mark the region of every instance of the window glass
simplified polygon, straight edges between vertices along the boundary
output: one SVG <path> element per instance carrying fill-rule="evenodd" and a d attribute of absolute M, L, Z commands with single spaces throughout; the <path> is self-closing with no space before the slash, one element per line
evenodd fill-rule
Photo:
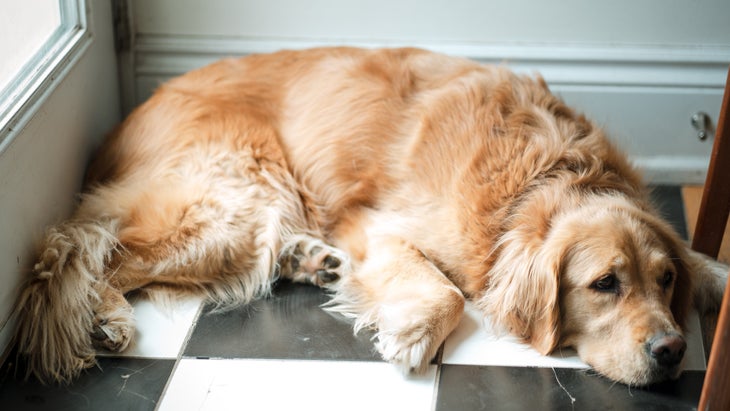
<path fill-rule="evenodd" d="M 37 53 L 41 51 L 54 33 L 61 26 L 61 14 L 59 0 L 32 0 L 28 1 L 6 0 L 0 0 L 0 56 L 3 56 L 0 66 L 0 94 L 5 90 Z"/>
<path fill-rule="evenodd" d="M 51 92 L 90 43 L 92 38 L 87 29 L 85 9 L 86 5 L 85 0 L 0 0 L 0 154 L 6 148 L 17 132 L 23 128 L 34 114 L 37 108 Z"/>

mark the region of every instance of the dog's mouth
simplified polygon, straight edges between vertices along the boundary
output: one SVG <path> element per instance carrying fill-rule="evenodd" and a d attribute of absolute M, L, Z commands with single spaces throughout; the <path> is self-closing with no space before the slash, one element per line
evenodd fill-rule
<path fill-rule="evenodd" d="M 672 380 L 677 380 L 681 375 L 683 369 L 679 364 L 668 368 L 657 366 L 645 368 L 629 374 L 608 370 L 589 364 L 593 370 L 604 377 L 631 387 L 645 387 L 661 383 Z"/>
<path fill-rule="evenodd" d="M 668 367 L 660 366 L 652 367 L 646 380 L 643 384 L 636 384 L 639 385 L 650 385 L 659 383 L 664 382 L 670 380 L 675 380 L 679 378 L 683 370 L 682 363 Z"/>
<path fill-rule="evenodd" d="M 664 347 L 661 342 L 657 344 L 655 339 L 636 347 L 633 353 L 628 355 L 616 353 L 612 355 L 604 351 L 602 355 L 590 355 L 584 356 L 579 349 L 579 356 L 595 371 L 602 376 L 629 386 L 636 386 L 645 387 L 671 380 L 675 380 L 680 377 L 684 368 L 686 347 L 682 336 L 678 334 L 678 338 L 682 340 L 678 347 Z"/>
<path fill-rule="evenodd" d="M 683 361 L 673 365 L 663 365 L 657 364 L 651 357 L 643 364 L 632 364 L 629 368 L 637 367 L 633 370 L 623 369 L 614 369 L 606 370 L 601 367 L 590 364 L 592 368 L 600 374 L 608 378 L 626 385 L 644 387 L 672 380 L 676 380 L 681 376 L 683 369 Z"/>

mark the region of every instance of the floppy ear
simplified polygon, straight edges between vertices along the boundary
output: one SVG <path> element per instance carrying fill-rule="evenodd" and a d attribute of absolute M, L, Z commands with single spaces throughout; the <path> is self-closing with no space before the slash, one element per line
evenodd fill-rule
<path fill-rule="evenodd" d="M 668 246 L 671 260 L 674 264 L 677 275 L 675 282 L 670 308 L 677 324 L 683 329 L 685 329 L 689 310 L 692 303 L 692 289 L 693 287 L 691 274 L 692 266 L 689 255 L 686 250 L 686 246 L 670 226 L 666 223 L 650 215 L 647 221 L 649 225 L 658 235 L 663 242 Z"/>
<path fill-rule="evenodd" d="M 530 344 L 543 355 L 549 354 L 557 347 L 560 337 L 560 311 L 559 296 L 561 264 L 564 252 L 564 248 L 554 246 L 525 233 L 515 231 L 505 234 L 500 243 L 499 255 L 489 274 L 488 288 L 477 304 L 496 326 L 512 333 Z"/>
<path fill-rule="evenodd" d="M 671 305 L 670 307 L 674 318 L 677 323 L 682 329 L 686 329 L 686 323 L 688 314 L 692 301 L 692 291 L 691 276 L 687 256 L 682 246 L 678 246 L 672 256 L 677 273 L 677 277 L 673 293 Z"/>
<path fill-rule="evenodd" d="M 670 308 L 674 318 L 677 323 L 682 329 L 686 329 L 686 324 L 688 315 L 692 302 L 692 291 L 693 287 L 689 257 L 682 242 L 671 230 L 666 240 L 670 246 L 670 257 L 674 264 L 677 275 L 675 282 Z"/>

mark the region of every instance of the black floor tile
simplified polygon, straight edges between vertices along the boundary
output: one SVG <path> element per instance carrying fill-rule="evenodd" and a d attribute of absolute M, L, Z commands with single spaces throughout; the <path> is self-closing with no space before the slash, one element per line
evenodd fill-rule
<path fill-rule="evenodd" d="M 684 239 L 688 239 L 688 235 L 686 223 L 684 205 L 680 186 L 652 186 L 652 197 L 662 216 L 669 222 L 670 222 L 679 235 Z"/>
<path fill-rule="evenodd" d="M 169 360 L 118 358 L 105 357 L 98 360 L 99 366 L 88 370 L 79 378 L 68 386 L 50 385 L 43 385 L 34 379 L 23 381 L 24 367 L 16 372 L 16 364 L 12 361 L 7 361 L 0 371 L 0 409 L 17 411 L 28 410 L 51 410 L 55 411 L 100 410 L 108 411 L 123 410 L 154 410 L 160 399 L 163 390 L 171 374 L 175 361 Z"/>
<path fill-rule="evenodd" d="M 184 353 L 186 357 L 209 358 L 259 358 L 345 360 L 381 360 L 372 343 L 373 331 L 363 330 L 354 336 L 352 323 L 339 315 L 326 312 L 319 306 L 330 299 L 321 288 L 283 281 L 277 285 L 271 298 L 258 300 L 246 306 L 224 313 L 211 312 L 212 307 L 206 307 L 200 317 Z"/>
<path fill-rule="evenodd" d="M 687 371 L 677 380 L 656 385 L 649 388 L 632 388 L 595 375 L 586 370 L 568 369 L 442 365 L 437 398 L 436 410 L 599 410 L 645 411 L 660 410 L 691 410 L 696 408 L 700 396 L 704 373 L 699 371 Z"/>

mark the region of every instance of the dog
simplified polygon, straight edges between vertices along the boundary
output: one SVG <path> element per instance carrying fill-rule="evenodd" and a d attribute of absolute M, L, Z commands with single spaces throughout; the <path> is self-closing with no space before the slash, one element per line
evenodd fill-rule
<path fill-rule="evenodd" d="M 353 318 L 355 329 L 376 328 L 375 345 L 384 359 L 408 371 L 422 371 L 460 320 L 468 298 L 500 329 L 517 336 L 545 355 L 561 347 L 574 347 L 581 359 L 605 377 L 630 385 L 645 385 L 679 376 L 686 344 L 682 331 L 692 303 L 704 314 L 719 308 L 728 268 L 690 250 L 656 211 L 639 174 L 597 126 L 553 95 L 541 78 L 514 74 L 507 69 L 416 49 L 320 48 L 226 59 L 166 82 L 111 133 L 92 161 L 78 209 L 71 218 L 49 229 L 30 277 L 18 299 L 16 344 L 31 373 L 43 381 L 70 382 L 95 361 L 95 347 L 122 352 L 134 336 L 133 312 L 124 295 L 139 289 L 201 294 L 224 310 L 267 295 L 278 277 L 318 285 L 332 292 L 327 308 Z"/>

